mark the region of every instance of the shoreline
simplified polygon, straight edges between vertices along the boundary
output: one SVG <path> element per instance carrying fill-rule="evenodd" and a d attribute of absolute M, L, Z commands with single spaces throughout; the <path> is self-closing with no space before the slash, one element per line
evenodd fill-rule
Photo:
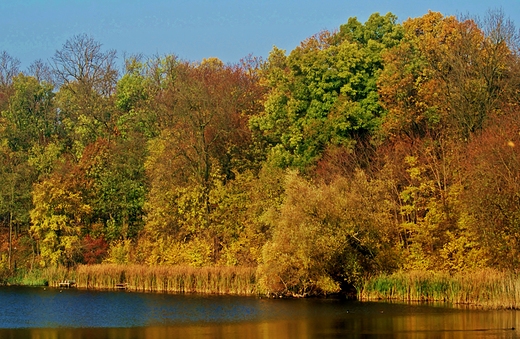
<path fill-rule="evenodd" d="M 59 283 L 73 282 L 73 288 L 95 290 L 166 293 L 250 296 L 258 296 L 268 298 L 298 298 L 297 295 L 273 293 L 259 289 L 258 279 L 255 267 L 212 267 L 164 266 L 99 264 L 95 265 L 82 265 L 69 269 L 63 267 L 42 269 L 29 272 L 19 272 L 4 282 L 8 286 L 47 286 L 60 289 Z M 487 309 L 520 309 L 520 275 L 513 272 L 507 272 L 490 269 L 482 269 L 473 271 L 455 273 L 423 271 L 400 271 L 390 274 L 382 274 L 365 278 L 356 285 L 356 295 L 349 295 L 345 293 L 305 296 L 305 298 L 342 298 L 362 301 L 413 302 L 441 302 L 453 305 L 464 305 Z"/>
<path fill-rule="evenodd" d="M 244 295 L 252 296 L 257 294 L 256 268 L 248 267 L 203 267 L 197 268 L 185 266 L 159 266 L 99 264 L 97 265 L 80 265 L 72 269 L 62 267 L 54 268 L 49 268 L 22 273 L 23 276 L 16 276 L 10 281 L 6 282 L 11 285 L 30 286 L 46 286 L 59 288 L 59 284 L 68 281 L 73 281 L 75 288 L 111 290 L 121 289 L 123 286 L 128 290 L 146 292 L 189 293 Z"/>
<path fill-rule="evenodd" d="M 456 273 L 421 271 L 399 272 L 391 274 L 382 274 L 365 280 L 358 291 L 358 300 L 390 300 L 409 301 L 442 302 L 460 305 L 469 305 L 486 309 L 503 309 L 520 310 L 520 276 L 513 272 L 508 272 L 491 269 L 476 270 Z"/>

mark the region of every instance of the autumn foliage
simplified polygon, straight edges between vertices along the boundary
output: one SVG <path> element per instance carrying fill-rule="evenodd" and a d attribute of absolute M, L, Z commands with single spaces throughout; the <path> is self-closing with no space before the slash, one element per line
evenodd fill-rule
<path fill-rule="evenodd" d="M 107 264 L 103 267 L 243 267 L 256 272 L 256 290 L 266 294 L 302 296 L 354 291 L 370 275 L 420 270 L 452 273 L 492 267 L 515 272 L 520 264 L 520 131 L 518 35 L 514 27 L 499 10 L 482 20 L 444 16 L 434 11 L 398 24 L 396 16 L 374 14 L 363 24 L 353 17 L 336 31 L 323 31 L 307 39 L 289 53 L 274 47 L 266 61 L 250 57 L 237 64 L 224 64 L 215 57 L 192 63 L 170 55 L 147 59 L 141 56 L 128 57 L 121 73 L 115 65 L 115 51 L 104 51 L 99 43 L 84 34 L 69 39 L 48 65 L 37 63 L 24 73 L 7 53 L 0 55 L 11 68 L 0 71 L 0 208 L 1 251 L 0 268 L 2 276 L 43 267 L 88 267 L 79 265 Z"/>

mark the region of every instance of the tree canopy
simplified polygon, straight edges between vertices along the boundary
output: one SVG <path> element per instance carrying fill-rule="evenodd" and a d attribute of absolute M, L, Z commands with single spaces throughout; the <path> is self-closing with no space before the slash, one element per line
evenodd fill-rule
<path fill-rule="evenodd" d="M 117 70 L 117 54 L 87 35 L 76 35 L 65 42 L 48 64 L 38 59 L 27 71 L 20 71 L 18 59 L 0 52 L 0 271 L 52 266 L 104 263 L 209 266 L 248 266 L 257 268 L 260 286 L 266 293 L 309 295 L 351 290 L 368 274 L 418 269 L 455 272 L 488 267 L 517 269 L 520 238 L 518 187 L 520 182 L 519 38 L 513 24 L 499 11 L 493 11 L 483 21 L 466 17 L 459 18 L 434 12 L 399 23 L 395 15 L 374 13 L 364 24 L 353 18 L 334 31 L 324 31 L 308 38 L 288 53 L 274 46 L 267 59 L 249 57 L 236 64 L 225 64 L 215 57 L 192 63 L 171 55 L 151 57 L 131 56 L 124 60 L 124 70 Z"/>

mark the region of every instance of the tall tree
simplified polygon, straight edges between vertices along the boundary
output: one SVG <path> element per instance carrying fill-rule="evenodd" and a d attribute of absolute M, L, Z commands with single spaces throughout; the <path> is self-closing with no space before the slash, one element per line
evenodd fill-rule
<path fill-rule="evenodd" d="M 475 236 L 473 242 L 477 243 L 481 250 L 480 258 L 486 265 L 515 270 L 519 263 L 520 243 L 520 152 L 519 148 L 520 142 L 519 130 L 520 126 L 520 117 L 518 109 L 514 109 L 499 117 L 494 117 L 487 128 L 477 137 L 473 138 L 467 150 L 464 165 L 464 169 L 467 174 L 465 182 L 467 187 L 464 193 L 464 205 L 463 211 L 467 215 L 465 225 Z"/>
<path fill-rule="evenodd" d="M 41 161 L 47 147 L 54 139 L 56 124 L 54 112 L 52 87 L 47 84 L 38 82 L 35 78 L 19 74 L 11 79 L 11 92 L 6 109 L 1 112 L 2 129 L 0 133 L 0 141 L 2 145 L 0 149 L 0 171 L 2 175 L 2 187 L 0 191 L 1 211 L 1 218 L 8 221 L 9 229 L 9 260 L 11 264 L 11 241 L 13 233 L 18 234 L 20 230 L 28 230 L 29 224 L 29 211 L 32 207 L 31 195 L 32 185 L 42 172 L 44 165 Z M 49 152 L 46 163 L 53 163 Z"/>
<path fill-rule="evenodd" d="M 252 128 L 270 144 L 269 158 L 275 165 L 283 167 L 291 166 L 303 169 L 314 164 L 328 145 L 338 145 L 349 147 L 353 144 L 355 136 L 363 135 L 376 129 L 384 109 L 379 105 L 376 83 L 379 71 L 382 67 L 381 53 L 398 42 L 401 36 L 401 28 L 396 23 L 396 17 L 389 13 L 383 17 L 374 13 L 364 25 L 353 18 L 336 33 L 323 32 L 304 41 L 286 57 L 284 52 L 276 48 L 270 54 L 264 73 L 265 80 L 269 89 L 269 94 L 266 100 L 264 113 L 251 120 Z"/>
<path fill-rule="evenodd" d="M 394 169 L 396 174 L 396 201 L 400 206 L 400 213 L 403 243 L 408 255 L 406 267 L 433 269 L 446 268 L 454 270 L 482 264 L 477 258 L 476 234 L 462 211 L 465 182 L 463 154 L 468 142 L 477 137 L 486 127 L 486 122 L 514 102 L 515 66 L 517 62 L 503 39 L 495 39 L 488 35 L 471 19 L 460 21 L 454 17 L 445 17 L 439 13 L 430 12 L 422 17 L 408 20 L 403 24 L 405 35 L 399 44 L 385 53 L 385 67 L 379 79 L 379 88 L 382 104 L 388 111 L 384 118 L 382 132 L 387 141 L 386 167 Z M 468 245 L 462 245 L 461 239 L 468 239 Z"/>
<path fill-rule="evenodd" d="M 514 78 L 511 74 L 516 63 L 505 36 L 499 37 L 497 29 L 503 24 L 496 23 L 497 27 L 488 36 L 471 20 L 458 21 L 455 17 L 445 17 L 441 13 L 430 12 L 422 17 L 408 20 L 403 24 L 406 33 L 401 43 L 385 55 L 385 68 L 379 80 L 380 93 L 383 104 L 389 112 L 385 118 L 384 128 L 387 135 L 406 134 L 412 137 L 430 135 L 436 138 L 442 135 L 468 140 L 471 134 L 482 130 L 486 119 L 511 98 Z"/>
<path fill-rule="evenodd" d="M 203 236 L 213 250 L 218 251 L 218 235 L 212 227 L 211 215 L 214 208 L 210 202 L 211 192 L 219 182 L 223 183 L 234 178 L 236 171 L 242 171 L 247 165 L 247 158 L 251 140 L 247 124 L 248 116 L 260 107 L 256 79 L 241 66 L 224 65 L 219 59 L 208 59 L 198 64 L 178 63 L 175 68 L 170 70 L 170 76 L 164 78 L 164 88 L 158 96 L 161 106 L 171 118 L 160 125 L 162 134 L 150 141 L 150 156 L 146 164 L 151 183 L 151 188 L 148 202 L 149 214 L 147 228 L 154 234 L 160 233 L 173 235 L 181 239 L 188 239 L 195 236 Z M 216 251 L 212 255 L 216 258 Z"/>
<path fill-rule="evenodd" d="M 114 133 L 117 113 L 113 104 L 113 99 L 112 95 L 115 89 L 118 73 L 115 65 L 116 53 L 113 49 L 105 52 L 101 49 L 102 45 L 91 37 L 87 35 L 76 35 L 65 42 L 61 50 L 57 50 L 53 58 L 53 73 L 57 82 L 60 86 L 56 99 L 59 110 L 59 118 L 65 129 L 69 138 L 68 147 L 74 152 L 76 157 L 79 158 L 84 147 L 99 137 L 109 137 Z"/>
<path fill-rule="evenodd" d="M 4 110 L 6 107 L 10 96 L 12 92 L 12 83 L 14 78 L 19 72 L 20 61 L 7 53 L 5 50 L 0 53 L 0 111 Z"/>
<path fill-rule="evenodd" d="M 81 34 L 74 36 L 66 41 L 61 50 L 57 50 L 52 58 L 53 62 L 53 71 L 58 82 L 62 85 L 67 85 L 71 83 L 78 82 L 82 88 L 93 90 L 105 96 L 111 94 L 114 89 L 115 82 L 118 72 L 115 64 L 116 54 L 116 50 L 111 50 L 104 52 L 101 50 L 102 44 L 94 40 L 94 38 L 85 34 Z"/>

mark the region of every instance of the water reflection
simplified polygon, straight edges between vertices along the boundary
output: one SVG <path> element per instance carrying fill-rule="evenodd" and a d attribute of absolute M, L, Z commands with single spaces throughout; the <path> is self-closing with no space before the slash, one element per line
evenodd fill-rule
<path fill-rule="evenodd" d="M 279 321 L 259 323 L 221 324 L 204 325 L 147 327 L 143 328 L 89 328 L 67 329 L 24 329 L 0 330 L 0 338 L 41 339 L 88 339 L 92 338 L 123 339 L 130 339 L 141 338 L 145 339 L 170 338 L 211 338 L 234 339 L 250 338 L 254 339 L 269 338 L 289 339 L 294 338 L 308 339 L 313 338 L 517 338 L 518 334 L 515 330 L 507 329 L 485 329 L 479 326 L 464 329 L 462 324 L 452 327 L 433 327 L 419 321 L 401 322 L 404 326 L 382 326 L 376 322 L 367 327 L 363 326 L 356 328 L 340 326 L 332 326 L 326 321 L 321 323 L 309 321 L 297 320 L 299 321 Z M 407 327 L 411 323 L 415 323 L 419 327 Z"/>
<path fill-rule="evenodd" d="M 0 288 L 0 338 L 29 338 L 33 339 L 86 338 L 243 338 L 386 338 L 517 338 L 519 331 L 515 329 L 520 322 L 520 313 L 515 311 L 486 311 L 462 308 L 449 308 L 437 305 L 417 305 L 381 303 L 364 303 L 335 300 L 271 300 L 237 297 L 213 297 L 143 293 L 82 291 L 78 290 L 50 290 L 23 288 Z"/>

